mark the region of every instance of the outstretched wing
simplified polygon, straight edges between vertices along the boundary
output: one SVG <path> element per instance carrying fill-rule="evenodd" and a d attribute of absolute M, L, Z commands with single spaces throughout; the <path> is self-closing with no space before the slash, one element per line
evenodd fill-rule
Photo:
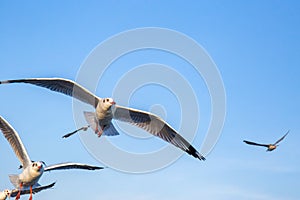
<path fill-rule="evenodd" d="M 266 147 L 270 146 L 266 144 L 261 144 L 249 141 L 244 140 L 243 142 L 245 142 L 247 144 L 251 145 L 262 146 Z"/>
<path fill-rule="evenodd" d="M 4 118 L 0 116 L 0 128 L 4 136 L 7 140 L 11 146 L 16 155 L 20 161 L 23 167 L 26 168 L 31 162 L 31 161 L 25 148 L 18 134 L 14 129 Z"/>
<path fill-rule="evenodd" d="M 59 78 L 31 78 L 27 79 L 18 79 L 12 80 L 0 81 L 0 84 L 17 83 L 26 83 L 31 84 L 49 89 L 56 92 L 62 93 L 66 95 L 71 96 L 83 102 L 91 105 L 95 107 L 97 106 L 99 99 L 99 98 L 86 89 L 80 85 L 71 80 L 67 79 Z"/>
<path fill-rule="evenodd" d="M 47 166 L 44 168 L 44 171 L 60 170 L 73 169 L 78 169 L 91 170 L 95 170 L 104 169 L 103 167 L 93 166 L 79 163 L 75 163 L 69 162 L 67 163 L 63 163 Z"/>
<path fill-rule="evenodd" d="M 34 194 L 46 189 L 52 188 L 55 184 L 57 182 L 52 182 L 54 183 L 48 184 L 50 185 L 40 186 L 33 188 L 32 193 Z M 9 196 L 13 197 L 16 197 L 19 191 L 19 189 L 15 189 L 11 191 L 11 195 Z M 21 190 L 21 195 L 30 194 L 30 189 L 24 189 L 26 190 Z"/>
<path fill-rule="evenodd" d="M 113 108 L 113 118 L 120 121 L 127 122 L 143 129 L 150 133 L 179 148 L 191 155 L 200 160 L 205 160 L 204 156 L 203 156 L 186 140 L 172 128 L 172 127 L 159 117 L 151 113 L 129 108 L 116 105 Z"/>
<path fill-rule="evenodd" d="M 277 141 L 273 144 L 275 145 L 278 144 L 280 142 L 286 137 L 289 132 L 288 130 L 287 133 Z"/>

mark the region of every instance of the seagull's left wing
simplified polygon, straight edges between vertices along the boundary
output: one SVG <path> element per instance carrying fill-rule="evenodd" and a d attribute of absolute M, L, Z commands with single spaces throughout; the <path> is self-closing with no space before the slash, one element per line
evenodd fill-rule
<path fill-rule="evenodd" d="M 286 134 L 273 144 L 275 145 L 278 144 L 280 142 L 286 137 L 289 132 L 289 130 Z"/>
<path fill-rule="evenodd" d="M 95 107 L 96 107 L 100 98 L 96 96 L 89 91 L 85 88 L 72 80 L 60 78 L 30 78 L 26 79 L 20 79 L 10 80 L 0 81 L 0 84 L 21 83 L 26 83 L 46 88 L 56 92 L 62 93 L 69 96 L 73 97 L 83 102 L 91 105 Z"/>
<path fill-rule="evenodd" d="M 44 171 L 60 170 L 73 169 L 78 169 L 91 170 L 95 170 L 104 169 L 103 167 L 93 166 L 79 163 L 75 163 L 69 162 L 67 163 L 63 163 L 47 166 L 44 168 Z"/>
<path fill-rule="evenodd" d="M 159 117 L 151 113 L 135 109 L 124 107 L 117 105 L 113 106 L 113 118 L 120 121 L 127 122 L 131 124 L 141 128 L 154 135 L 177 147 L 191 155 L 200 160 L 205 160 L 204 156 L 203 156 L 186 140 L 178 133 L 172 127 Z"/>
<path fill-rule="evenodd" d="M 16 155 L 20 161 L 23 167 L 26 168 L 31 162 L 31 161 L 25 148 L 18 134 L 14 129 L 4 118 L 0 116 L 0 128 L 4 136 L 7 140 L 11 146 Z"/>
<path fill-rule="evenodd" d="M 48 185 L 43 186 L 39 186 L 32 189 L 32 193 L 34 194 L 46 189 L 52 188 L 55 184 L 55 182 L 52 183 Z M 16 197 L 19 191 L 19 189 L 15 189 L 11 191 L 11 195 L 9 196 L 13 197 Z M 26 190 L 21 190 L 21 195 L 30 194 L 30 189 L 24 189 Z"/>
<path fill-rule="evenodd" d="M 267 144 L 263 144 L 257 143 L 250 141 L 244 140 L 242 141 L 246 143 L 246 144 L 260 146 L 269 147 L 269 145 Z"/>

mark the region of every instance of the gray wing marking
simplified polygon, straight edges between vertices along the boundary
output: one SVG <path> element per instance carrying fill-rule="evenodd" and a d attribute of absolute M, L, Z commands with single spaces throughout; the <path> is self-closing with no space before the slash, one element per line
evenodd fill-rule
<path fill-rule="evenodd" d="M 175 146 L 201 160 L 205 160 L 205 158 L 186 140 L 172 128 L 172 127 L 159 117 L 151 113 L 135 109 L 120 106 L 116 105 L 113 109 L 113 117 L 114 119 L 129 123 L 143 129 L 152 134 Z"/>
<path fill-rule="evenodd" d="M 100 98 L 99 98 L 83 87 L 72 80 L 60 78 L 31 78 L 27 79 L 20 79 L 12 80 L 0 81 L 0 84 L 17 83 L 26 83 L 31 84 L 49 89 L 56 92 L 62 93 L 69 96 L 73 97 L 83 102 L 91 105 L 95 107 L 96 107 Z"/>

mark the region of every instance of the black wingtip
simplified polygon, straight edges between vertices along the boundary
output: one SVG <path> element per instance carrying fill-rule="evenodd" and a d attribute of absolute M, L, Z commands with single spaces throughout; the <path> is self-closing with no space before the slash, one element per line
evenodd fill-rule
<path fill-rule="evenodd" d="M 198 159 L 203 161 L 207 160 L 206 159 L 203 155 L 199 154 L 198 155 Z"/>
<path fill-rule="evenodd" d="M 62 136 L 62 138 L 67 138 L 78 132 L 78 130 L 76 130 L 74 131 L 69 133 Z"/>
<path fill-rule="evenodd" d="M 67 138 L 74 134 L 73 131 L 72 133 L 68 133 L 68 134 L 62 136 L 62 138 Z"/>
<path fill-rule="evenodd" d="M 76 133 L 80 131 L 87 131 L 90 126 L 88 125 L 86 126 L 84 126 L 78 129 L 63 136 L 61 137 L 63 138 L 67 138 Z"/>
<path fill-rule="evenodd" d="M 56 183 L 56 181 L 52 183 L 48 186 L 50 187 L 53 187 Z"/>
<path fill-rule="evenodd" d="M 91 166 L 87 169 L 92 170 L 99 170 L 104 169 L 104 167 L 92 166 Z"/>
<path fill-rule="evenodd" d="M 23 82 L 24 80 L 25 79 L 20 79 L 18 80 L 8 80 L 0 81 L 0 84 L 5 84 L 14 83 Z"/>
<path fill-rule="evenodd" d="M 198 158 L 200 160 L 204 161 L 207 159 L 202 155 L 194 148 L 195 147 L 190 146 L 187 152 L 188 153 L 196 158 Z"/>
<path fill-rule="evenodd" d="M 97 167 L 98 170 L 103 169 L 105 168 L 103 167 Z"/>

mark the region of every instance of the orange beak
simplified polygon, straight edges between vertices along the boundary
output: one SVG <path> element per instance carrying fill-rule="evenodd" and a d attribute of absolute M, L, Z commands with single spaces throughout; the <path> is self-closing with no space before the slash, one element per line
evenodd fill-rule
<path fill-rule="evenodd" d="M 111 105 L 113 105 L 117 103 L 113 101 L 112 103 L 111 101 Z"/>

